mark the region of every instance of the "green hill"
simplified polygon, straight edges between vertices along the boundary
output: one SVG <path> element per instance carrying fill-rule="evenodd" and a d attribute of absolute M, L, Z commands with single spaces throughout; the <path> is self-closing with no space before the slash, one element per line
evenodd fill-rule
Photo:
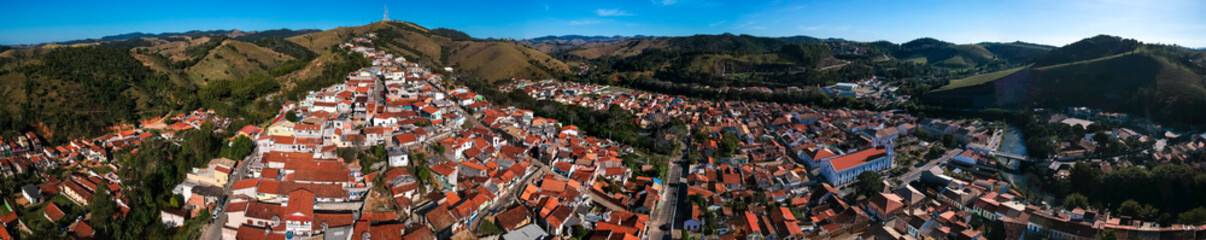
<path fill-rule="evenodd" d="M 1021 63 L 1028 62 L 1034 57 L 1052 48 L 1044 46 L 1017 42 L 1013 43 L 985 43 L 958 45 L 930 38 L 921 38 L 900 45 L 893 53 L 896 58 L 909 61 L 946 67 L 960 68 L 973 67 L 996 63 Z"/>
<path fill-rule="evenodd" d="M 67 47 L 57 48 L 32 58 L 33 62 L 17 66 L 8 66 L 0 72 L 0 102 L 6 103 L 0 110 L 0 124 L 3 128 L 3 135 L 10 136 L 24 131 L 47 129 L 42 135 L 59 140 L 100 134 L 111 126 L 126 123 L 134 123 L 141 119 L 160 116 L 170 110 L 176 98 L 189 93 L 188 89 L 193 89 L 190 82 L 173 81 L 165 74 L 152 70 L 130 55 L 126 50 L 93 46 L 89 47 Z"/>
<path fill-rule="evenodd" d="M 1064 63 L 1094 59 L 1118 54 L 1135 50 L 1143 44 L 1134 39 L 1125 39 L 1115 36 L 1099 35 L 1094 37 L 1085 39 L 1051 51 L 1050 53 L 1039 56 L 1034 60 L 1035 66 L 1045 66 Z"/>
<path fill-rule="evenodd" d="M 195 82 L 203 83 L 211 80 L 228 79 L 238 79 L 245 78 L 253 74 L 267 74 L 269 70 L 276 68 L 285 62 L 295 58 L 291 56 L 281 53 L 250 43 L 234 40 L 224 40 L 220 45 L 213 48 L 205 57 L 201 58 L 193 65 L 185 69 L 188 78 Z"/>
<path fill-rule="evenodd" d="M 266 75 L 273 71 L 280 71 L 285 64 L 297 61 L 309 61 L 315 54 L 294 43 L 278 41 L 275 37 L 260 38 L 255 44 L 232 39 L 224 35 L 206 36 L 169 36 L 161 38 L 143 38 L 75 44 L 70 46 L 50 44 L 27 48 L 9 50 L 0 55 L 0 102 L 6 103 L 0 109 L 0 136 L 11 136 L 26 131 L 39 131 L 53 141 L 98 135 L 115 125 L 136 123 L 140 120 L 161 116 L 172 110 L 190 110 L 199 107 L 215 108 L 226 116 L 246 116 L 259 110 L 247 106 L 267 106 L 263 104 L 249 104 L 258 96 L 240 96 L 249 98 L 238 104 L 222 103 L 232 98 L 214 99 L 201 99 L 196 91 L 207 89 L 210 82 L 221 81 L 230 85 L 245 85 L 244 80 Z M 288 35 L 292 32 L 266 32 L 266 35 Z"/>
<path fill-rule="evenodd" d="M 391 52 L 398 53 L 407 58 L 438 67 L 452 67 L 456 73 L 466 76 L 493 81 L 514 78 L 528 78 L 541 79 L 569 73 L 569 67 L 563 62 L 519 42 L 507 40 L 476 40 L 461 32 L 448 29 L 430 30 L 412 23 L 394 21 L 367 25 L 378 35 L 374 45 Z"/>
<path fill-rule="evenodd" d="M 1022 68 L 979 75 L 953 81 L 948 85 L 923 97 L 926 103 L 945 106 L 965 108 L 1006 107 L 1059 107 L 1081 106 L 1128 113 L 1151 118 L 1172 124 L 1199 124 L 1206 121 L 1206 114 L 1202 111 L 1184 111 L 1188 109 L 1201 109 L 1206 106 L 1206 68 L 1193 63 L 1194 51 L 1168 46 L 1141 44 L 1134 40 L 1105 36 L 1095 36 L 1052 51 L 1036 57 L 1032 65 Z"/>
<path fill-rule="evenodd" d="M 371 45 L 377 48 L 438 69 L 444 67 L 453 67 L 455 72 L 464 76 L 482 79 L 497 80 L 516 78 L 548 78 L 569 72 L 569 67 L 563 62 L 535 49 L 514 41 L 474 39 L 465 33 L 450 29 L 441 29 L 431 30 L 410 22 L 391 21 L 389 22 L 377 22 L 362 26 L 346 27 L 291 37 L 289 41 L 299 44 L 314 52 L 328 52 L 339 44 L 354 37 L 370 33 L 377 34 Z M 308 67 L 298 73 L 309 74 Z"/>

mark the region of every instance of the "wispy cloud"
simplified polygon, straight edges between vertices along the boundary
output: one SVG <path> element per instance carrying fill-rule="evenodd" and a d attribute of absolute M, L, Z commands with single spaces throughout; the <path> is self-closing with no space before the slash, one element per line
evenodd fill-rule
<path fill-rule="evenodd" d="M 591 25 L 596 24 L 603 23 L 603 21 L 597 20 L 573 20 L 569 22 L 569 25 L 573 26 L 584 25 Z"/>
<path fill-rule="evenodd" d="M 739 24 L 733 27 L 734 29 L 749 30 L 764 30 L 768 29 L 765 26 L 759 25 L 754 21 L 747 21 L 747 22 Z"/>
<path fill-rule="evenodd" d="M 594 12 L 599 16 L 607 17 L 614 16 L 633 16 L 636 14 L 629 13 L 623 10 L 616 8 L 618 9 L 598 9 Z"/>
<path fill-rule="evenodd" d="M 725 20 L 720 20 L 722 21 L 715 22 L 708 25 L 710 28 L 714 27 L 727 23 L 727 21 Z"/>
<path fill-rule="evenodd" d="M 676 4 L 679 1 L 675 0 L 651 0 L 651 1 L 654 5 L 658 5 L 667 6 Z"/>

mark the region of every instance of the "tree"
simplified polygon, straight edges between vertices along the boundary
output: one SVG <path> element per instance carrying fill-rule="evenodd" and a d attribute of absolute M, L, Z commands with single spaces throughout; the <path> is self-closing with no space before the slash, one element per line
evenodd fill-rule
<path fill-rule="evenodd" d="M 1198 207 L 1191 210 L 1179 214 L 1178 218 L 1178 222 L 1184 224 L 1195 225 L 1206 224 L 1206 208 Z"/>
<path fill-rule="evenodd" d="M 1131 216 L 1143 220 L 1154 220 L 1158 215 L 1158 210 L 1149 204 L 1141 204 L 1133 199 L 1129 199 L 1121 204 L 1118 209 L 1119 213 L 1125 216 Z"/>
<path fill-rule="evenodd" d="M 493 221 L 483 220 L 480 225 L 478 229 L 478 234 L 482 236 L 486 236 L 501 235 L 502 231 Z"/>
<path fill-rule="evenodd" d="M 91 215 L 89 222 L 97 232 L 98 236 L 109 236 L 112 232 L 111 226 L 113 222 L 113 217 L 116 211 L 116 207 L 115 203 L 110 196 L 108 189 L 104 187 L 97 187 L 93 200 L 89 204 L 89 212 Z"/>
<path fill-rule="evenodd" d="M 439 144 L 435 144 L 431 146 L 433 151 L 436 153 L 440 154 L 444 154 L 445 152 L 445 148 L 443 145 Z"/>
<path fill-rule="evenodd" d="M 288 111 L 286 114 L 285 118 L 290 121 L 292 122 L 296 122 L 299 120 L 298 117 L 294 111 Z"/>
<path fill-rule="evenodd" d="M 883 180 L 883 176 L 879 173 L 875 171 L 864 171 L 857 176 L 856 191 L 860 196 L 870 197 L 877 193 L 881 192 L 884 187 Z"/>
<path fill-rule="evenodd" d="M 1130 216 L 1134 217 L 1137 216 L 1142 207 L 1138 202 L 1132 199 L 1130 199 L 1123 202 L 1118 208 L 1118 212 L 1124 216 Z"/>
<path fill-rule="evenodd" d="M 1117 238 L 1115 229 L 1111 228 L 1107 228 L 1106 230 L 1102 231 L 1101 238 L 1103 240 L 1116 240 Z"/>
<path fill-rule="evenodd" d="M 741 140 L 735 135 L 727 132 L 724 132 L 720 147 L 721 157 L 730 157 L 734 155 L 739 150 L 738 146 Z"/>
<path fill-rule="evenodd" d="M 1088 208 L 1089 204 L 1088 200 L 1085 196 L 1078 193 L 1073 193 L 1065 197 L 1063 205 L 1066 209 L 1084 208 Z"/>
<path fill-rule="evenodd" d="M 250 155 L 254 147 L 254 143 L 248 138 L 244 136 L 238 136 L 223 147 L 222 152 L 222 156 L 230 159 L 237 160 L 241 160 L 247 156 Z"/>
<path fill-rule="evenodd" d="M 942 139 L 943 146 L 948 148 L 952 148 L 956 146 L 958 142 L 954 135 L 949 133 L 944 135 L 943 135 L 941 141 Z"/>
<path fill-rule="evenodd" d="M 1101 177 L 1103 174 L 1100 168 L 1094 167 L 1082 161 L 1083 162 L 1077 162 L 1072 168 L 1070 172 L 1069 178 L 1071 182 L 1072 192 L 1078 192 L 1091 196 L 1096 196 L 1093 191 L 1101 184 Z"/>

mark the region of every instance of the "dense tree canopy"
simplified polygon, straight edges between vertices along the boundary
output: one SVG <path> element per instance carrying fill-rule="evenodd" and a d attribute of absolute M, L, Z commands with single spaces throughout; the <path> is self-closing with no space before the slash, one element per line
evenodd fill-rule
<path fill-rule="evenodd" d="M 869 197 L 881 192 L 884 188 L 883 177 L 879 172 L 873 171 L 864 171 L 856 177 L 857 181 L 855 184 L 856 193 L 860 196 Z"/>

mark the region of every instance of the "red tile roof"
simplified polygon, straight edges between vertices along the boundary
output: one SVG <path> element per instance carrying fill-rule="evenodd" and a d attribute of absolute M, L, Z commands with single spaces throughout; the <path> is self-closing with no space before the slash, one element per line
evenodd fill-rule
<path fill-rule="evenodd" d="M 315 194 L 303 189 L 304 190 L 296 190 L 289 194 L 289 199 L 286 208 L 286 214 L 285 219 L 295 221 L 312 221 L 314 214 L 313 209 L 314 211 Z"/>
<path fill-rule="evenodd" d="M 248 179 L 246 180 L 242 180 L 237 182 L 233 185 L 231 189 L 235 190 L 248 188 L 255 187 L 259 184 L 260 180 L 261 179 Z"/>
<path fill-rule="evenodd" d="M 839 172 L 865 163 L 883 156 L 886 154 L 886 148 L 881 147 L 877 147 L 856 152 L 841 156 L 830 160 L 831 164 L 835 171 Z"/>
<path fill-rule="evenodd" d="M 45 216 L 49 218 L 52 222 L 56 222 L 64 217 L 65 213 L 57 206 L 59 205 L 52 202 L 47 205 L 44 209 Z"/>

